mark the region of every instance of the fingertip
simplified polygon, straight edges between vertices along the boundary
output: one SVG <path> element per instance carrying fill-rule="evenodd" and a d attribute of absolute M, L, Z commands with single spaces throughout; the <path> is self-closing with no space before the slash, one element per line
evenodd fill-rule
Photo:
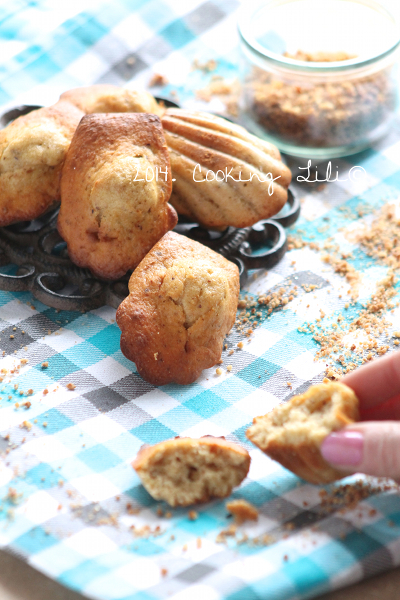
<path fill-rule="evenodd" d="M 361 464 L 363 459 L 363 449 L 364 441 L 362 433 L 355 431 L 348 431 L 345 430 L 337 432 L 333 432 L 325 438 L 321 446 L 321 453 L 324 459 L 329 463 L 338 467 L 355 467 Z"/>
<path fill-rule="evenodd" d="M 340 456 L 343 466 L 350 468 L 350 464 L 355 471 L 378 477 L 386 477 L 396 479 L 400 479 L 400 422 L 396 421 L 363 421 L 352 425 L 351 430 L 345 429 L 337 433 L 341 439 L 342 447 L 337 452 L 341 452 Z M 357 456 L 357 441 L 351 442 L 350 439 L 355 440 L 357 436 L 362 440 L 361 445 L 361 454 L 359 462 L 355 462 Z M 346 449 L 348 450 L 350 456 L 346 457 Z M 340 466 L 337 462 L 334 466 Z M 328 447 L 331 442 L 327 441 Z M 333 453 L 329 456 L 334 457 Z M 360 452 L 360 444 L 358 450 Z M 338 439 L 336 442 L 339 445 Z"/>

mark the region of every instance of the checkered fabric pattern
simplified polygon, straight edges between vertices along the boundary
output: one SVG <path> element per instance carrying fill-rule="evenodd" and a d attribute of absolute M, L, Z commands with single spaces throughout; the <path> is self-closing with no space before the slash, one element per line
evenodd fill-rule
<path fill-rule="evenodd" d="M 298 331 L 305 322 L 314 323 L 321 307 L 328 316 L 343 310 L 346 293 L 345 281 L 308 248 L 290 251 L 272 271 L 258 273 L 249 287 L 249 295 L 268 291 L 291 279 L 301 292 L 287 309 L 262 318 L 262 322 L 244 348 L 228 354 L 241 338 L 233 331 L 228 337 L 222 360 L 233 369 L 219 376 L 210 368 L 193 385 L 155 387 L 140 379 L 133 364 L 121 354 L 114 310 L 106 306 L 86 314 L 53 311 L 27 294 L 0 292 L 0 347 L 2 351 L 0 395 L 0 546 L 23 557 L 31 565 L 69 587 L 97 600 L 296 600 L 310 598 L 400 564 L 400 498 L 393 490 L 373 495 L 351 510 L 328 514 L 321 506 L 320 488 L 303 483 L 250 445 L 244 435 L 253 418 L 322 379 L 326 363 L 314 360 L 318 345 L 311 335 Z M 144 88 L 153 72 L 165 73 L 171 83 L 161 91 L 165 97 L 175 90 L 184 106 L 199 106 L 192 93 L 209 81 L 209 75 L 191 70 L 192 60 L 218 58 L 218 73 L 226 77 L 237 75 L 235 19 L 236 0 L 155 0 L 71 1 L 61 6 L 54 0 L 0 2 L 0 102 L 6 107 L 20 104 L 52 103 L 65 88 L 100 81 Z M 271 544 L 241 543 L 229 537 L 226 544 L 217 543 L 216 536 L 230 524 L 223 501 L 214 501 L 198 508 L 198 520 L 190 521 L 187 509 L 169 510 L 149 497 L 130 465 L 140 446 L 180 435 L 196 437 L 206 434 L 222 435 L 247 447 L 253 457 L 249 476 L 232 497 L 249 499 L 259 510 L 259 521 L 240 529 L 251 539 L 270 536 Z M 349 261 L 365 273 L 359 301 L 352 309 L 352 319 L 370 294 L 372 286 L 384 276 L 387 270 L 345 239 L 344 232 L 355 224 L 348 214 L 361 206 L 376 208 L 389 200 L 398 203 L 400 180 L 400 122 L 396 123 L 389 137 L 375 149 L 336 163 L 342 180 L 321 188 L 293 181 L 302 199 L 302 217 L 294 229 L 316 241 L 332 236 L 351 254 Z M 400 315 L 398 309 L 388 315 L 395 331 Z M 306 294 L 301 285 L 318 284 L 313 294 Z M 349 169 L 362 165 L 358 178 Z"/>

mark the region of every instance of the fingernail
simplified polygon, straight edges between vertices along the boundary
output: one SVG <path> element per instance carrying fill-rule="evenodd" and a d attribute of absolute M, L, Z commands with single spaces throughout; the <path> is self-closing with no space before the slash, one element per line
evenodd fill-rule
<path fill-rule="evenodd" d="M 335 465 L 350 466 L 356 466 L 362 462 L 363 454 L 363 437 L 361 433 L 353 431 L 344 431 L 332 433 L 326 437 L 321 446 L 321 454 L 326 461 Z"/>

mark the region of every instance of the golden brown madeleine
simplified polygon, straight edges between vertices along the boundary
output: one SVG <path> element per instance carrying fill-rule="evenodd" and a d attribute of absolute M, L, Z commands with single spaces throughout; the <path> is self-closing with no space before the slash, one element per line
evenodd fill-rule
<path fill-rule="evenodd" d="M 269 413 L 264 416 L 257 417 L 253 420 L 253 424 L 246 432 L 247 437 L 266 454 L 300 477 L 311 483 L 319 484 L 328 483 L 346 476 L 346 474 L 330 466 L 323 458 L 320 451 L 321 444 L 327 435 L 359 420 L 359 401 L 352 389 L 341 383 L 333 382 L 313 385 L 303 394 L 294 397 L 284 404 L 280 404 Z"/>
<path fill-rule="evenodd" d="M 117 322 L 121 330 L 121 350 L 127 358 L 135 362 L 139 373 L 146 380 L 155 385 L 162 385 L 172 382 L 187 384 L 194 382 L 204 369 L 212 367 L 220 359 L 224 337 L 231 329 L 235 321 L 239 290 L 239 275 L 237 266 L 201 244 L 171 231 L 161 239 L 143 260 L 131 276 L 129 283 L 130 294 L 121 304 L 117 312 Z"/>
<path fill-rule="evenodd" d="M 177 219 L 176 211 L 167 203 L 171 192 L 171 178 L 169 157 L 159 116 L 142 113 L 84 115 L 77 129 L 67 154 L 61 180 L 61 207 L 58 220 L 58 231 L 67 243 L 69 256 L 77 266 L 88 267 L 96 276 L 106 279 L 118 279 L 130 269 L 135 268 L 147 253 L 164 234 L 175 226 Z"/>
<path fill-rule="evenodd" d="M 110 113 L 141 112 L 160 115 L 165 111 L 158 104 L 152 95 L 147 92 L 127 89 L 112 85 L 106 84 L 99 84 L 90 86 L 71 89 L 63 93 L 60 97 L 60 101 L 67 101 L 75 105 L 87 114 L 96 113 Z"/>
<path fill-rule="evenodd" d="M 132 465 L 138 474 L 144 486 L 151 496 L 157 500 L 164 500 L 172 506 L 187 506 L 195 503 L 206 502 L 214 497 L 221 498 L 229 496 L 233 488 L 241 483 L 248 473 L 250 462 L 250 457 L 247 451 L 239 445 L 229 442 L 222 438 L 207 436 L 199 439 L 179 438 L 164 441 L 153 446 L 142 447 Z"/>
<path fill-rule="evenodd" d="M 279 212 L 287 200 L 287 189 L 291 179 L 291 172 L 282 162 L 278 148 L 248 133 L 244 128 L 224 119 L 207 113 L 170 108 L 166 110 L 162 118 L 166 139 L 170 152 L 172 175 L 175 180 L 170 201 L 179 213 L 195 220 L 206 227 L 221 229 L 228 226 L 245 227 L 272 216 Z"/>
<path fill-rule="evenodd" d="M 34 219 L 54 206 L 60 200 L 59 180 L 66 152 L 83 113 L 76 107 L 66 102 L 58 102 L 55 106 L 39 109 L 18 118 L 0 132 L 0 226 L 8 225 L 15 222 Z"/>

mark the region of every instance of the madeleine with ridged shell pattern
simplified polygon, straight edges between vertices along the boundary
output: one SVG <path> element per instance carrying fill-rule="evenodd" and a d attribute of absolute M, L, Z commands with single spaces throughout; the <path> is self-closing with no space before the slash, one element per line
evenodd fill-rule
<path fill-rule="evenodd" d="M 246 129 L 227 120 L 204 112 L 169 108 L 161 118 L 170 155 L 173 181 L 173 189 L 170 201 L 178 213 L 196 221 L 206 228 L 223 229 L 229 226 L 240 227 L 250 226 L 262 219 L 268 219 L 279 212 L 287 200 L 287 189 L 291 180 L 291 171 L 283 164 L 279 151 L 275 146 L 252 135 Z"/>

